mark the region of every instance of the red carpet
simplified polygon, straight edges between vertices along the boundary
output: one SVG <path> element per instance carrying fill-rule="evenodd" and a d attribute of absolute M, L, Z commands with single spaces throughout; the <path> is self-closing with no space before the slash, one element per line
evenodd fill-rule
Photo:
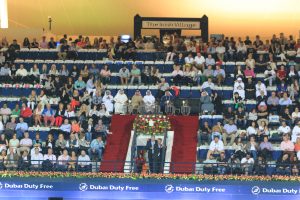
<path fill-rule="evenodd" d="M 123 172 L 124 165 L 124 161 L 125 161 L 131 133 L 132 128 L 135 117 L 134 115 L 113 115 L 112 118 L 111 125 L 111 129 L 112 135 L 109 135 L 108 138 L 100 169 L 103 172 Z"/>
<path fill-rule="evenodd" d="M 170 172 L 175 173 L 190 173 L 194 172 L 195 168 L 197 145 L 197 133 L 199 125 L 199 121 L 198 116 L 170 116 L 171 124 L 174 131 L 174 139 L 172 153 L 172 163 L 170 168 Z"/>

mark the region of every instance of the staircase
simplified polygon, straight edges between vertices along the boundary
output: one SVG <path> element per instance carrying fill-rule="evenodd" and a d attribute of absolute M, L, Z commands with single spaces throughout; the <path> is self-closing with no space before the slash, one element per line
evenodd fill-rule
<path fill-rule="evenodd" d="M 170 170 L 171 173 L 193 173 L 195 170 L 196 157 L 197 149 L 197 133 L 199 126 L 199 121 L 198 116 L 170 116 L 171 124 L 174 131 L 174 139 L 172 152 L 172 156 Z"/>
<path fill-rule="evenodd" d="M 131 133 L 132 128 L 135 117 L 134 115 L 113 115 L 112 118 L 111 123 L 111 127 L 110 132 L 111 130 L 112 134 L 108 136 L 107 143 L 105 149 L 105 150 L 101 164 L 100 169 L 101 172 L 123 172 L 127 151 Z"/>

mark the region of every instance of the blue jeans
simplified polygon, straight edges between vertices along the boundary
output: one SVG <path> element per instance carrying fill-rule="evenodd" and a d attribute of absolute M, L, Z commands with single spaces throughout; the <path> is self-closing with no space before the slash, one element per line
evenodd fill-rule
<path fill-rule="evenodd" d="M 86 132 L 85 135 L 86 140 L 90 142 L 91 142 L 92 138 L 92 133 L 90 132 Z"/>
<path fill-rule="evenodd" d="M 102 148 L 98 149 L 95 149 L 94 153 L 92 148 L 91 147 L 88 151 L 88 153 L 91 160 L 93 158 L 91 157 L 95 154 L 97 154 L 99 160 L 103 159 L 102 158 Z"/>
<path fill-rule="evenodd" d="M 250 152 L 254 160 L 256 160 L 257 156 L 257 151 L 255 150 L 251 150 Z"/>

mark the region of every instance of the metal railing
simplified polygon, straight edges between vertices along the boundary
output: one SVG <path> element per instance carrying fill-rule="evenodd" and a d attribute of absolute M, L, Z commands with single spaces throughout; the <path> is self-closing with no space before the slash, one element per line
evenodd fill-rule
<path fill-rule="evenodd" d="M 216 175 L 234 174 L 239 175 L 243 174 L 250 175 L 299 175 L 300 164 L 278 164 L 274 163 L 258 164 L 225 163 L 207 163 L 175 162 L 166 162 L 156 161 L 151 163 L 147 162 L 139 172 L 137 166 L 131 167 L 131 169 L 128 173 L 164 173 L 164 166 L 169 165 L 170 169 L 169 173 L 205 174 Z M 122 173 L 125 166 L 132 166 L 132 161 L 77 161 L 66 161 L 34 160 L 28 161 L 14 160 L 0 160 L 0 171 L 4 170 L 33 171 L 57 171 L 96 172 L 120 172 Z"/>

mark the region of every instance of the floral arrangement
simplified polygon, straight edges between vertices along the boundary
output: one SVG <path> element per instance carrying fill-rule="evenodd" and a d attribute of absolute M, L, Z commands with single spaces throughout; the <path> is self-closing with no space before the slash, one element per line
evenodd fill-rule
<path fill-rule="evenodd" d="M 150 135 L 164 134 L 165 131 L 171 129 L 171 126 L 170 121 L 168 116 L 162 115 L 137 115 L 134 121 L 133 126 L 134 130 L 139 134 L 148 134 Z"/>
<path fill-rule="evenodd" d="M 140 174 L 134 173 L 130 174 L 120 173 L 112 173 L 90 172 L 46 172 L 24 171 L 0 171 L 0 178 L 10 178 L 15 177 L 26 178 L 30 177 L 51 178 L 116 178 L 137 180 L 140 179 L 157 179 L 161 180 L 166 179 L 170 179 L 202 181 L 227 181 L 225 180 L 232 181 L 285 181 L 300 182 L 300 176 L 280 176 L 276 175 L 272 176 L 249 176 L 241 175 L 243 176 L 231 175 L 213 175 L 191 174 L 150 174 L 144 173 Z"/>

